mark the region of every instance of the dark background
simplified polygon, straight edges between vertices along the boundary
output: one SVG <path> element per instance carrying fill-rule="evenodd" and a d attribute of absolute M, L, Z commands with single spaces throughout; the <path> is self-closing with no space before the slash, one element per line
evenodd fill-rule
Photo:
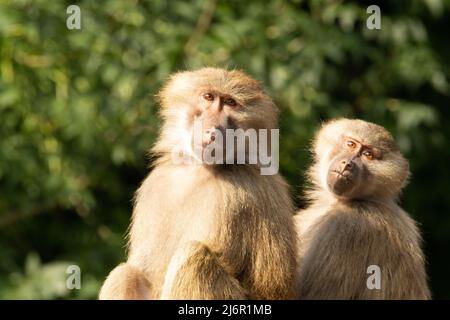
<path fill-rule="evenodd" d="M 309 163 L 308 144 L 314 132 L 324 120 L 336 117 L 357 117 L 384 125 L 393 133 L 411 164 L 412 179 L 402 198 L 402 206 L 422 225 L 431 286 L 435 298 L 450 298 L 450 147 L 450 97 L 450 2 L 442 0 L 384 1 L 381 5 L 381 31 L 366 28 L 367 8 L 373 1 L 136 1 L 76 1 L 81 9 L 81 30 L 68 30 L 66 8 L 72 1 L 0 1 L 0 298 L 95 298 L 105 276 L 116 264 L 125 259 L 124 238 L 129 221 L 133 193 L 148 171 L 147 151 L 154 141 L 160 124 L 154 97 L 168 75 L 176 70 L 193 69 L 208 65 L 242 69 L 261 81 L 282 110 L 280 138 L 281 172 L 290 182 L 299 208 L 304 205 L 300 196 L 304 179 L 302 174 Z M 66 290 L 66 267 L 70 264 L 80 265 L 82 273 L 82 290 Z"/>

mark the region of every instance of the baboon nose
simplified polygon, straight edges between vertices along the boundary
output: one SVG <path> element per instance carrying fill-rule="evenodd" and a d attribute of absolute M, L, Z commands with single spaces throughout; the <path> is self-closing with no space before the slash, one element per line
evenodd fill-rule
<path fill-rule="evenodd" d="M 351 161 L 343 160 L 341 161 L 342 169 L 345 170 L 351 170 L 353 166 Z"/>

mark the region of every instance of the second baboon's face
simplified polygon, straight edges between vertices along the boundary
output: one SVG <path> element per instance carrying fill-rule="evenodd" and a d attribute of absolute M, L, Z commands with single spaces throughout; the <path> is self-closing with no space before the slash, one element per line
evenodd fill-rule
<path fill-rule="evenodd" d="M 321 188 L 327 190 L 340 199 L 365 199 L 396 198 L 407 181 L 409 174 L 409 167 L 408 162 L 402 155 L 392 135 L 384 127 L 366 121 L 353 119 L 341 119 L 328 122 L 321 129 L 316 136 L 314 144 L 314 155 L 316 164 L 311 172 L 312 177 Z"/>
<path fill-rule="evenodd" d="M 354 130 L 348 129 L 341 134 L 333 137 L 327 136 L 327 141 L 332 143 L 325 158 L 321 161 L 325 176 L 323 181 L 325 188 L 341 199 L 360 199 L 395 198 L 404 186 L 409 174 L 409 168 L 407 160 L 403 157 L 396 146 L 395 142 L 387 132 L 381 127 L 360 121 L 350 122 L 348 127 Z"/>
<path fill-rule="evenodd" d="M 357 198 L 365 194 L 367 190 L 366 185 L 370 184 L 371 176 L 369 168 L 369 163 L 375 159 L 377 154 L 377 149 L 369 145 L 365 145 L 357 138 L 349 136 L 343 136 L 339 144 L 334 149 L 333 155 L 328 169 L 326 182 L 330 190 L 339 197 L 352 198 Z"/>

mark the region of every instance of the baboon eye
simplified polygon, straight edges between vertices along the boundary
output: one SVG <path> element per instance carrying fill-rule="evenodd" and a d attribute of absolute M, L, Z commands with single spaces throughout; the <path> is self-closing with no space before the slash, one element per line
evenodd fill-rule
<path fill-rule="evenodd" d="M 372 152 L 367 150 L 363 152 L 363 157 L 364 155 L 367 159 L 372 160 L 374 159 L 374 156 Z"/>
<path fill-rule="evenodd" d="M 228 105 L 229 106 L 233 106 L 231 107 L 237 106 L 237 102 L 232 98 L 227 98 L 224 100 L 224 104 Z"/>
<path fill-rule="evenodd" d="M 349 139 L 346 143 L 349 148 L 354 149 L 356 148 L 356 143 L 350 140 Z"/>
<path fill-rule="evenodd" d="M 214 95 L 210 93 L 204 93 L 203 96 L 204 99 L 208 101 L 213 101 L 214 99 Z"/>

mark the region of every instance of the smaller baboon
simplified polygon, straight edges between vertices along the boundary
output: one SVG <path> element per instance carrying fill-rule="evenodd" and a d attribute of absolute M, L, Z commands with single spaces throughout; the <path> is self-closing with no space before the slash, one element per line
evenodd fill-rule
<path fill-rule="evenodd" d="M 298 298 L 303 299 L 430 299 L 430 294 L 427 284 L 424 257 L 421 248 L 421 237 L 415 222 L 397 203 L 397 199 L 409 176 L 409 164 L 401 154 L 397 145 L 390 133 L 378 125 L 360 120 L 341 119 L 326 123 L 317 134 L 313 144 L 314 162 L 308 173 L 312 188 L 306 193 L 311 206 L 294 216 L 299 239 L 298 244 Z"/>

